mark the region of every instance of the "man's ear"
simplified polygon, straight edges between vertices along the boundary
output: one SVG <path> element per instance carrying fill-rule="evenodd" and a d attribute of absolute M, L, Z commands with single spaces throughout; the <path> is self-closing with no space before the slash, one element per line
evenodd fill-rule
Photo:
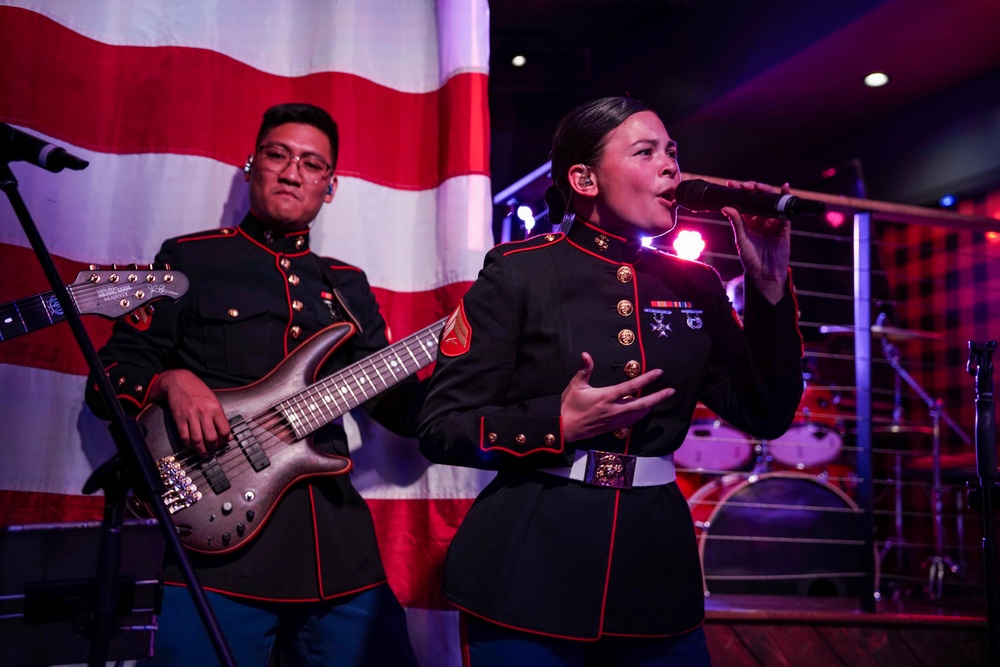
<path fill-rule="evenodd" d="M 330 203 L 333 199 L 338 186 L 338 179 L 334 176 L 329 183 L 324 199 L 324 203 Z"/>
<path fill-rule="evenodd" d="M 569 184 L 573 191 L 581 195 L 591 197 L 597 194 L 597 186 L 593 172 L 585 165 L 581 163 L 572 166 L 569 170 Z"/>

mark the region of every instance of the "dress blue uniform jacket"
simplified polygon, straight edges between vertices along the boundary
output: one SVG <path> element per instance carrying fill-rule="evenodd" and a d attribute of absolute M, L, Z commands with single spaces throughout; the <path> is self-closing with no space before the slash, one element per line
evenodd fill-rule
<path fill-rule="evenodd" d="M 342 368 L 387 345 L 385 324 L 365 275 L 359 268 L 310 252 L 308 232 L 285 235 L 271 232 L 251 214 L 236 228 L 215 229 L 165 241 L 155 260 L 185 274 L 191 283 L 188 293 L 176 303 L 159 302 L 146 328 L 118 321 L 110 340 L 100 354 L 122 404 L 135 413 L 145 406 L 149 387 L 159 372 L 180 367 L 192 371 L 214 389 L 241 387 L 264 377 L 301 343 L 325 327 L 348 318 L 354 321 L 360 331 L 335 350 L 324 366 L 323 374 Z M 257 539 L 229 555 L 190 555 L 201 582 L 208 589 L 251 598 L 285 601 L 317 601 L 371 588 L 386 580 L 369 510 L 346 475 L 296 483 L 282 498 Z M 409 381 L 363 405 L 382 424 L 400 433 L 415 432 L 421 384 Z M 336 422 L 317 431 L 315 442 L 341 456 L 350 455 L 343 427 Z M 105 412 L 91 382 L 87 401 L 98 415 Z M 182 583 L 179 570 L 168 566 L 165 581 Z"/>
<path fill-rule="evenodd" d="M 669 455 L 681 446 L 699 400 L 737 428 L 762 438 L 776 438 L 790 426 L 802 392 L 802 346 L 790 279 L 784 296 L 775 306 L 748 283 L 743 326 L 727 298 L 720 277 L 711 267 L 647 248 L 578 220 L 567 235 L 551 234 L 499 246 L 489 253 L 481 272 L 445 328 L 421 417 L 420 450 L 434 462 L 498 470 L 497 478 L 478 496 L 449 549 L 444 582 L 445 595 L 458 607 L 490 621 L 531 632 L 584 640 L 606 635 L 664 636 L 692 630 L 704 620 L 703 586 L 694 529 L 688 505 L 675 483 L 621 490 L 591 486 L 537 470 L 570 464 L 577 448 L 650 456 Z M 567 444 L 562 438 L 560 418 L 561 394 L 580 365 L 584 350 L 595 359 L 592 386 L 610 386 L 657 367 L 665 372 L 647 391 L 674 386 L 676 392 L 630 428 Z"/>

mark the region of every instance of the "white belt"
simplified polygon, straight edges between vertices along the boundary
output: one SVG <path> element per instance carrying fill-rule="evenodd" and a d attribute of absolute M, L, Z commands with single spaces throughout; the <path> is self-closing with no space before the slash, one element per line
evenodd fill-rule
<path fill-rule="evenodd" d="M 646 457 L 594 450 L 576 450 L 573 464 L 569 467 L 541 468 L 540 471 L 579 481 L 590 485 L 626 489 L 639 486 L 659 486 L 675 481 L 676 477 L 673 454 L 656 457 Z"/>

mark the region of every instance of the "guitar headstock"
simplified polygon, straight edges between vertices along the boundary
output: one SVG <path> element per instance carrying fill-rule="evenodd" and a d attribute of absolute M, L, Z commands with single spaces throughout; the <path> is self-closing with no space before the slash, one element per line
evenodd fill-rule
<path fill-rule="evenodd" d="M 75 300 L 79 314 L 95 314 L 114 319 L 130 313 L 139 308 L 159 299 L 177 300 L 187 292 L 189 285 L 188 279 L 183 273 L 170 269 L 169 265 L 148 265 L 142 266 L 131 264 L 124 268 L 114 266 L 109 270 L 103 270 L 95 265 L 79 273 L 74 284 L 66 286 Z"/>

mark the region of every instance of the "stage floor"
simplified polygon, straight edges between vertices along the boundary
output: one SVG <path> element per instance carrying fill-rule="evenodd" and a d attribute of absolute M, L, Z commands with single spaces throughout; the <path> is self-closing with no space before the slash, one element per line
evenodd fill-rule
<path fill-rule="evenodd" d="M 985 595 L 968 594 L 944 596 L 939 600 L 920 598 L 889 599 L 878 602 L 873 612 L 862 611 L 859 598 L 714 594 L 706 599 L 706 632 L 714 667 L 772 667 L 776 665 L 790 665 L 862 667 L 866 665 L 976 667 L 989 665 Z"/>

